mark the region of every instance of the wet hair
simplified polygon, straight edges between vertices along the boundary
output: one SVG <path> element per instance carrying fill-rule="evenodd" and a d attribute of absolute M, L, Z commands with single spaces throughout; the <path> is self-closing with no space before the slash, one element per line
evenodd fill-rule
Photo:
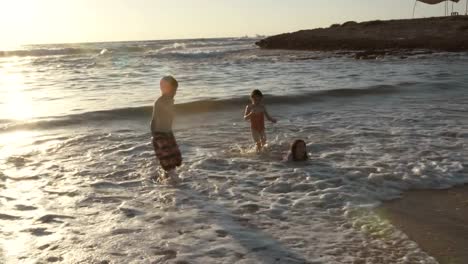
<path fill-rule="evenodd" d="M 255 96 L 262 97 L 263 97 L 263 95 L 261 91 L 257 89 L 256 89 L 252 91 L 251 94 L 251 98 Z"/>
<path fill-rule="evenodd" d="M 161 79 L 167 82 L 175 89 L 179 88 L 178 87 L 178 82 L 173 76 L 167 75 L 169 76 L 165 76 Z"/>
<path fill-rule="evenodd" d="M 308 160 L 307 147 L 307 146 L 304 140 L 298 139 L 291 144 L 290 154 L 291 153 L 293 161 L 301 161 Z M 306 147 L 306 151 L 305 149 L 304 156 L 302 157 L 296 157 L 296 153 L 297 145 L 303 143 Z"/>

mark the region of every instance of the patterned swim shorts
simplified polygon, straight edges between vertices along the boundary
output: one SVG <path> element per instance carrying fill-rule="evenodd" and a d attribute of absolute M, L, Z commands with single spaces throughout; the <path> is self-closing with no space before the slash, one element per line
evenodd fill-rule
<path fill-rule="evenodd" d="M 161 167 L 166 171 L 174 169 L 182 164 L 182 156 L 174 136 L 173 133 L 153 132 L 152 142 L 156 155 L 160 162 Z"/>

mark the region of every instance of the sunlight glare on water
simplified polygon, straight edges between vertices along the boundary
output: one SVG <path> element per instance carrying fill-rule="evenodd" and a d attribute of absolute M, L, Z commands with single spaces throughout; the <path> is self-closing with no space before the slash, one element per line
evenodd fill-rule
<path fill-rule="evenodd" d="M 34 137 L 38 135 L 38 131 L 12 131 L 14 132 L 1 134 L 0 139 L 0 160 L 4 159 L 4 158 L 14 154 L 20 150 L 21 146 L 26 146 L 29 150 L 31 146 L 28 146 L 31 142 L 30 142 Z"/>
<path fill-rule="evenodd" d="M 33 112 L 31 99 L 23 92 L 26 87 L 24 83 L 24 78 L 23 74 L 16 72 L 15 66 L 11 63 L 2 66 L 4 66 L 0 71 L 0 91 L 4 98 L 2 104 L 2 108 L 1 112 L 10 119 L 19 120 L 25 120 L 31 118 Z"/>

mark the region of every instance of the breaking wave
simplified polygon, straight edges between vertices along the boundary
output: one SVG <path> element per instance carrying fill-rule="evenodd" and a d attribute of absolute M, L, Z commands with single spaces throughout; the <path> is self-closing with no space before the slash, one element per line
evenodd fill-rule
<path fill-rule="evenodd" d="M 63 45 L 54 45 L 50 47 L 40 46 L 34 46 L 24 49 L 5 51 L 0 51 L 0 57 L 40 57 L 47 56 L 70 55 L 75 55 L 92 54 L 99 55 L 121 53 L 143 53 L 152 56 L 163 54 L 171 54 L 175 52 L 183 50 L 180 54 L 207 54 L 221 50 L 226 47 L 229 50 L 236 50 L 240 44 L 242 46 L 247 43 L 252 47 L 251 41 L 247 40 L 243 40 L 233 41 L 229 38 L 222 42 L 218 39 L 206 40 L 201 39 L 197 41 L 167 41 L 163 42 L 157 41 L 134 42 L 128 45 L 120 43 L 119 45 L 102 43 L 93 45 L 91 44 L 76 45 L 74 44 L 69 46 Z"/>
<path fill-rule="evenodd" d="M 152 111 L 152 106 L 144 106 L 140 107 L 132 107 L 95 111 L 63 116 L 40 119 L 24 122 L 17 122 L 10 120 L 1 120 L 0 124 L 1 126 L 0 131 L 8 131 L 22 129 L 46 129 L 58 127 L 84 124 L 91 122 L 96 122 L 122 120 L 141 118 L 150 118 Z M 286 95 L 268 95 L 267 100 L 268 104 L 280 104 L 278 105 L 298 104 L 316 101 L 324 100 L 335 97 L 352 97 L 378 95 L 394 93 L 406 91 L 399 88 L 404 85 L 407 86 L 411 83 L 396 85 L 379 85 L 366 88 L 344 89 L 340 89 L 317 91 L 304 94 Z M 249 101 L 248 97 L 235 97 L 237 98 L 217 99 L 208 99 L 179 104 L 176 105 L 176 110 L 180 115 L 194 114 L 215 111 L 220 111 L 229 110 L 241 107 Z"/>

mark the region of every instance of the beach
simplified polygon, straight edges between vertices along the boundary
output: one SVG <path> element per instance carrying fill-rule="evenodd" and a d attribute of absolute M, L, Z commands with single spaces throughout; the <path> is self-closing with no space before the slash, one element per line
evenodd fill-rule
<path fill-rule="evenodd" d="M 468 225 L 466 219 L 468 219 L 468 185 L 442 190 L 421 190 L 404 193 L 402 198 L 387 202 L 378 210 L 382 218 L 387 219 L 398 228 L 408 235 L 409 238 L 419 244 L 421 248 L 434 257 L 442 264 L 459 264 L 468 263 L 468 253 L 466 249 L 468 242 Z"/>
<path fill-rule="evenodd" d="M 436 193 L 468 182 L 467 53 L 438 51 L 420 53 L 402 60 L 398 54 L 363 61 L 336 51 L 281 50 L 261 49 L 254 45 L 260 38 L 222 38 L 35 45 L 0 53 L 0 144 L 0 263 L 172 263 L 357 264 L 370 263 L 413 264 L 436 264 L 439 254 L 459 256 L 437 245 L 431 248 L 417 234 L 425 234 L 419 226 L 407 227 L 397 221 L 425 215 L 424 210 L 413 216 L 404 203 L 414 195 L 423 209 Z M 177 186 L 156 185 L 151 179 L 158 173 L 158 165 L 151 142 L 150 123 L 153 102 L 159 95 L 159 79 L 168 74 L 174 75 L 180 83 L 175 101 L 176 115 L 174 131 L 183 156 L 183 165 L 177 170 L 182 182 Z M 264 154 L 255 152 L 248 123 L 242 118 L 252 89 L 261 89 L 269 112 L 279 123 L 266 123 L 268 147 Z M 294 139 L 304 139 L 311 160 L 304 163 L 289 163 L 282 161 Z M 453 224 L 451 228 L 440 228 L 428 219 L 422 221 L 444 239 L 453 237 L 453 249 L 464 245 Z M 439 200 L 456 204 L 454 196 L 443 194 Z M 388 212 L 385 219 L 375 211 L 383 204 Z M 459 215 L 443 211 L 454 222 Z"/>

